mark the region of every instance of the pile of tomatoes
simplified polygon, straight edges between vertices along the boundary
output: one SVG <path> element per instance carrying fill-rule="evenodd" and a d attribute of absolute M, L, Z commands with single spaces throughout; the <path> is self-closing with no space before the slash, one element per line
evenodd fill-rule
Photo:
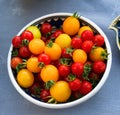
<path fill-rule="evenodd" d="M 46 21 L 41 24 L 37 25 L 32 25 L 27 28 L 23 31 L 21 35 L 13 37 L 12 42 L 13 47 L 11 61 L 11 67 L 16 80 L 20 86 L 27 93 L 33 97 L 41 101 L 49 103 L 61 103 L 75 100 L 87 94 L 92 91 L 94 87 L 98 84 L 104 73 L 106 68 L 106 62 L 108 54 L 106 50 L 105 44 L 104 37 L 97 32 L 93 31 L 91 27 L 87 25 L 82 25 L 81 21 L 77 14 L 73 14 L 75 15 L 66 17 L 59 27 L 59 28 Z"/>

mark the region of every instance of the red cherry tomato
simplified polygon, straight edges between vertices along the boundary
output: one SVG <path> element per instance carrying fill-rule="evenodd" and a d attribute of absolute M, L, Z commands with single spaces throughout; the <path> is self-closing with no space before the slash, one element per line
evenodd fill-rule
<path fill-rule="evenodd" d="M 93 70 L 94 72 L 99 74 L 104 72 L 106 68 L 106 64 L 102 61 L 97 61 L 93 63 Z"/>
<path fill-rule="evenodd" d="M 27 30 L 25 30 L 21 35 L 21 40 L 27 39 L 27 40 L 31 41 L 34 37 L 32 33 L 33 32 L 31 32 Z"/>
<path fill-rule="evenodd" d="M 51 32 L 52 28 L 51 24 L 46 22 L 42 24 L 40 30 L 41 28 L 41 32 L 44 34 L 48 34 L 47 33 Z"/>
<path fill-rule="evenodd" d="M 88 30 L 86 30 L 82 33 L 81 37 L 83 41 L 88 40 L 93 40 L 94 35 L 92 31 Z"/>
<path fill-rule="evenodd" d="M 61 56 L 65 58 L 71 58 L 72 56 L 72 54 L 73 50 L 69 48 L 65 48 L 61 50 L 63 51 L 62 52 Z"/>
<path fill-rule="evenodd" d="M 27 46 L 23 46 L 19 49 L 19 53 L 20 57 L 25 58 L 27 58 L 31 56 L 31 52 L 29 50 Z"/>
<path fill-rule="evenodd" d="M 100 46 L 104 45 L 104 37 L 102 35 L 98 34 L 96 36 L 95 34 L 93 41 L 96 46 Z"/>
<path fill-rule="evenodd" d="M 19 65 L 18 64 L 22 63 L 22 59 L 19 57 L 13 57 L 11 60 L 11 66 L 13 69 L 17 69 L 15 68 Z"/>
<path fill-rule="evenodd" d="M 81 81 L 77 78 L 75 79 L 74 80 L 69 82 L 70 89 L 73 91 L 76 91 L 80 89 L 81 85 Z"/>
<path fill-rule="evenodd" d="M 88 40 L 87 40 L 83 42 L 82 45 L 82 49 L 87 53 L 89 53 L 92 49 L 93 45 L 94 45 L 92 41 Z"/>
<path fill-rule="evenodd" d="M 51 60 L 50 56 L 46 54 L 43 53 L 39 55 L 38 58 L 38 62 L 42 62 L 46 65 L 50 64 Z"/>
<path fill-rule="evenodd" d="M 53 33 L 53 37 L 56 38 L 61 34 L 64 32 L 61 30 L 57 30 Z"/>
<path fill-rule="evenodd" d="M 43 89 L 40 94 L 41 101 L 46 102 L 49 100 L 50 93 L 49 90 L 45 89 Z"/>
<path fill-rule="evenodd" d="M 14 36 L 12 39 L 12 43 L 13 47 L 18 48 L 21 46 L 22 42 L 21 37 L 19 36 Z"/>
<path fill-rule="evenodd" d="M 89 93 L 92 89 L 92 84 L 88 81 L 83 81 L 81 84 L 81 86 L 79 90 L 80 94 L 85 95 Z"/>
<path fill-rule="evenodd" d="M 82 74 L 84 70 L 84 65 L 82 63 L 76 62 L 71 65 L 71 70 L 73 74 L 78 75 L 78 76 Z"/>
<path fill-rule="evenodd" d="M 82 39 L 78 37 L 73 37 L 72 39 L 71 46 L 76 49 L 82 48 L 81 47 L 82 43 Z"/>
<path fill-rule="evenodd" d="M 68 76 L 70 73 L 70 67 L 65 65 L 60 65 L 58 69 L 59 73 L 60 76 L 64 78 Z"/>

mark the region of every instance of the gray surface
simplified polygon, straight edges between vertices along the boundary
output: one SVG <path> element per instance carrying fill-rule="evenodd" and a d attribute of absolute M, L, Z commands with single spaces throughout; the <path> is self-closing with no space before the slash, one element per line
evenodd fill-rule
<path fill-rule="evenodd" d="M 55 115 L 108 115 L 119 115 L 120 113 L 120 89 L 119 91 L 120 83 L 120 53 L 117 48 L 116 45 L 115 38 L 115 34 L 112 30 L 108 30 L 108 27 L 111 22 L 114 18 L 120 14 L 120 4 L 119 0 L 65 0 L 0 0 L 0 115 Z M 39 107 L 31 103 L 26 100 L 20 95 L 19 94 L 12 85 L 7 72 L 7 55 L 10 45 L 12 37 L 17 34 L 17 33 L 21 28 L 34 19 L 43 15 L 44 15 L 55 12 L 74 12 L 76 11 L 80 14 L 90 19 L 96 23 L 97 25 L 101 27 L 107 36 L 110 42 L 113 54 L 113 58 L 112 67 L 108 78 L 105 84 L 99 92 L 92 98 L 86 102 L 80 105 L 71 108 L 60 110 L 52 110 Z"/>

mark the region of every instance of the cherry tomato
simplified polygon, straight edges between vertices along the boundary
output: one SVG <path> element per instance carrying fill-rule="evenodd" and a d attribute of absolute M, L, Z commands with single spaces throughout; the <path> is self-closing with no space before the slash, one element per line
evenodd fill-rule
<path fill-rule="evenodd" d="M 73 74 L 78 75 L 78 76 L 82 74 L 84 70 L 84 65 L 82 63 L 78 62 L 74 62 L 71 66 L 71 70 Z"/>
<path fill-rule="evenodd" d="M 106 68 L 106 64 L 102 61 L 97 61 L 93 63 L 93 70 L 95 73 L 99 73 L 99 74 L 104 72 Z"/>
<path fill-rule="evenodd" d="M 22 63 L 22 59 L 19 57 L 13 57 L 11 60 L 11 66 L 13 69 L 17 69 L 15 68 L 19 65 L 18 64 Z"/>
<path fill-rule="evenodd" d="M 31 53 L 28 48 L 27 46 L 23 46 L 19 49 L 19 53 L 20 57 L 25 58 L 26 58 L 30 57 Z"/>
<path fill-rule="evenodd" d="M 40 97 L 43 102 L 47 102 L 49 100 L 50 92 L 49 90 L 45 89 L 43 89 L 40 94 Z"/>
<path fill-rule="evenodd" d="M 27 40 L 31 41 L 34 37 L 32 33 L 33 32 L 31 32 L 27 30 L 25 30 L 21 35 L 21 40 L 27 39 Z"/>
<path fill-rule="evenodd" d="M 88 40 L 87 40 L 83 42 L 82 45 L 82 49 L 87 53 L 89 53 L 92 49 L 93 45 L 94 45 L 92 41 Z"/>
<path fill-rule="evenodd" d="M 81 48 L 82 43 L 82 39 L 78 37 L 73 37 L 71 42 L 71 46 L 74 48 L 78 49 Z"/>
<path fill-rule="evenodd" d="M 86 30 L 82 33 L 81 37 L 83 41 L 88 40 L 93 40 L 94 35 L 92 31 L 88 30 Z"/>
<path fill-rule="evenodd" d="M 60 76 L 64 78 L 68 76 L 70 73 L 70 67 L 65 65 L 60 65 L 58 69 L 59 73 Z"/>
<path fill-rule="evenodd" d="M 80 94 L 85 95 L 89 93 L 92 89 L 92 84 L 88 81 L 83 81 L 81 84 L 81 86 L 79 90 Z"/>
<path fill-rule="evenodd" d="M 95 34 L 93 41 L 96 46 L 102 46 L 104 43 L 104 37 L 102 35 L 98 34 L 96 36 Z"/>
<path fill-rule="evenodd" d="M 14 36 L 12 39 L 12 43 L 13 47 L 18 48 L 21 46 L 22 42 L 21 37 L 19 36 Z"/>
<path fill-rule="evenodd" d="M 77 78 L 75 79 L 74 80 L 69 82 L 70 89 L 73 91 L 76 91 L 80 89 L 81 85 L 81 81 Z"/>
<path fill-rule="evenodd" d="M 64 32 L 61 30 L 55 30 L 54 34 L 53 32 L 53 37 L 56 38 L 61 34 Z"/>
<path fill-rule="evenodd" d="M 42 24 L 40 30 L 41 28 L 41 32 L 44 34 L 48 34 L 46 33 L 51 32 L 52 28 L 51 24 L 46 22 Z"/>
<path fill-rule="evenodd" d="M 38 62 L 42 62 L 46 65 L 50 64 L 51 60 L 50 56 L 46 54 L 43 53 L 39 55 L 38 58 Z"/>
<path fill-rule="evenodd" d="M 62 52 L 61 56 L 65 58 L 71 58 L 72 56 L 73 50 L 69 48 L 64 48 L 63 50 L 62 48 Z"/>

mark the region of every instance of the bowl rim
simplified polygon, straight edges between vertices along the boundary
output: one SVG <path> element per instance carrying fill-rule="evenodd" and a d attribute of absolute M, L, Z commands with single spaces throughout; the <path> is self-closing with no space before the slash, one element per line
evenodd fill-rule
<path fill-rule="evenodd" d="M 108 54 L 109 52 L 107 63 L 106 70 L 102 78 L 95 88 L 89 93 L 81 98 L 74 101 L 60 104 L 50 104 L 43 102 L 40 101 L 35 99 L 23 91 L 23 89 L 19 86 L 14 77 L 12 73 L 12 70 L 10 65 L 11 57 L 11 53 L 13 46 L 11 45 L 8 53 L 7 64 L 8 71 L 9 77 L 13 85 L 18 92 L 26 99 L 34 104 L 35 104 L 42 107 L 53 109 L 59 109 L 68 108 L 74 106 L 75 106 L 82 103 L 86 101 L 95 95 L 101 88 L 104 84 L 107 79 L 111 68 L 112 60 L 112 56 L 111 47 L 107 37 L 100 27 L 97 26 L 94 22 L 89 19 L 82 16 L 80 16 L 80 20 L 81 19 L 93 26 L 105 39 L 105 44 L 107 44 L 106 46 Z M 17 35 L 20 35 L 28 26 L 32 25 L 36 22 L 45 18 L 48 18 L 54 16 L 70 16 L 74 14 L 72 13 L 67 13 L 62 12 L 58 13 L 53 13 L 42 16 L 35 19 L 29 23 L 20 30 Z"/>

